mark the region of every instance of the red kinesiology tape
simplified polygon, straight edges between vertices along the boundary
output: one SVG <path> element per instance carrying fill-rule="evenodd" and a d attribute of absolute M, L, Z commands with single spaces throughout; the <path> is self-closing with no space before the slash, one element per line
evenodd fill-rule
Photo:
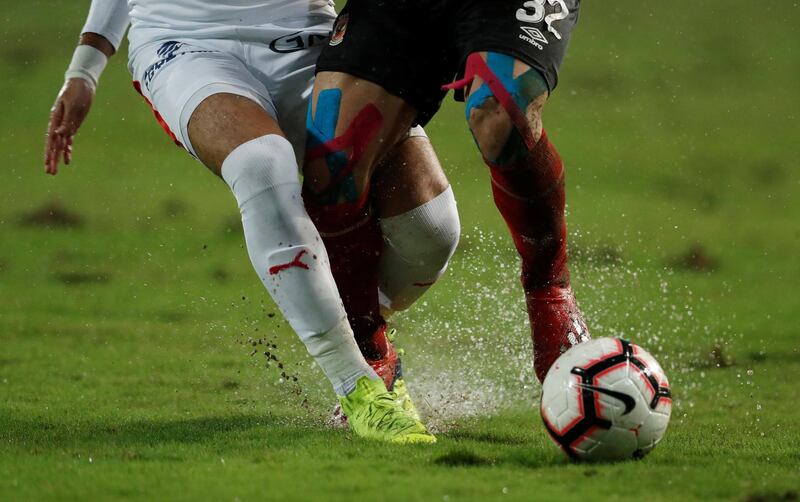
<path fill-rule="evenodd" d="M 443 89 L 461 89 L 471 84 L 476 76 L 481 78 L 486 86 L 487 85 L 498 102 L 508 114 L 512 122 L 529 150 L 533 148 L 537 143 L 530 127 L 524 110 L 520 110 L 511 93 L 506 87 L 502 80 L 489 66 L 479 53 L 472 53 L 467 59 L 464 74 L 464 78 L 444 86 Z"/>
<path fill-rule="evenodd" d="M 306 163 L 321 160 L 327 162 L 327 156 L 339 153 L 344 153 L 349 149 L 349 154 L 345 154 L 347 161 L 346 166 L 332 179 L 323 194 L 338 189 L 339 185 L 349 176 L 353 174 L 354 170 L 372 141 L 376 138 L 383 124 L 383 117 L 376 105 L 370 103 L 363 108 L 354 118 L 344 133 L 309 150 L 306 157 Z M 355 207 L 363 207 L 368 197 L 369 188 L 368 185 L 355 203 Z"/>

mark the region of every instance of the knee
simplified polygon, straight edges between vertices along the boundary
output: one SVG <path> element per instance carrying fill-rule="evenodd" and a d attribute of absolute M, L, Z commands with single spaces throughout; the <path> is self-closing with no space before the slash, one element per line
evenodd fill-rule
<path fill-rule="evenodd" d="M 473 108 L 468 119 L 468 125 L 475 141 L 481 153 L 486 159 L 494 161 L 499 155 L 510 138 L 514 128 L 510 117 L 506 111 L 494 97 L 489 97 L 481 104 Z"/>
<path fill-rule="evenodd" d="M 474 139 L 481 153 L 486 160 L 497 165 L 506 165 L 514 162 L 526 153 L 528 149 L 538 142 L 541 138 L 543 129 L 542 120 L 542 110 L 547 96 L 543 94 L 523 101 L 527 104 L 516 119 L 511 116 L 506 108 L 493 96 L 486 98 L 483 102 L 472 107 L 468 119 L 468 124 Z"/>
<path fill-rule="evenodd" d="M 461 230 L 459 217 L 453 201 L 452 208 L 432 215 L 420 229 L 420 240 L 415 243 L 408 243 L 400 250 L 409 261 L 420 267 L 438 271 L 436 279 L 444 272 L 459 243 Z"/>
<path fill-rule="evenodd" d="M 264 191 L 280 185 L 288 185 L 299 186 L 299 181 L 294 154 L 291 144 L 282 136 L 274 134 L 269 134 L 246 142 L 238 146 L 225 158 L 221 168 L 221 175 L 233 192 L 240 206 L 253 197 Z"/>
<path fill-rule="evenodd" d="M 455 199 L 452 188 L 448 187 L 445 191 L 426 203 L 401 215 L 381 219 L 380 223 L 382 232 L 387 248 L 416 270 L 424 270 L 430 280 L 435 280 L 443 273 L 459 242 L 461 226 Z"/>
<path fill-rule="evenodd" d="M 427 203 L 401 215 L 380 220 L 384 240 L 380 268 L 380 301 L 386 315 L 394 311 L 402 311 L 408 309 L 431 286 L 444 274 L 458 244 L 460 236 L 460 222 L 452 189 L 448 187 L 444 192 Z"/>

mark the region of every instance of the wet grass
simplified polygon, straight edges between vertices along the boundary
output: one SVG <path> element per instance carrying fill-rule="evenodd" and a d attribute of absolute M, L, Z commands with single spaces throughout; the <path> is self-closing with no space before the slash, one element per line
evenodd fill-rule
<path fill-rule="evenodd" d="M 115 59 L 103 78 L 94 111 L 75 145 L 75 164 L 54 179 L 43 176 L 39 165 L 44 122 L 80 24 L 84 5 L 33 1 L 13 6 L 13 15 L 1 20 L 3 89 L 9 105 L 0 119 L 0 158 L 4 169 L 0 189 L 0 500 L 61 499 L 308 499 L 437 500 L 674 499 L 795 500 L 800 489 L 796 376 L 800 374 L 800 331 L 797 327 L 800 241 L 800 188 L 792 176 L 797 163 L 800 53 L 792 35 L 800 19 L 798 7 L 775 0 L 760 3 L 755 18 L 752 3 L 741 0 L 703 6 L 706 17 L 696 15 L 697 2 L 587 2 L 558 90 L 548 108 L 546 122 L 567 163 L 574 285 L 596 336 L 624 335 L 647 347 L 666 367 L 677 396 L 672 424 L 663 443 L 644 461 L 592 466 L 570 464 L 547 439 L 534 408 L 540 388 L 533 382 L 523 306 L 518 288 L 515 256 L 488 194 L 487 176 L 464 126 L 461 107 L 449 103 L 429 130 L 456 190 L 466 235 L 447 275 L 414 310 L 396 318 L 411 386 L 428 418 L 441 431 L 435 447 L 395 447 L 359 441 L 347 432 L 324 426 L 333 399 L 322 378 L 258 284 L 244 250 L 235 206 L 227 189 L 162 135 L 146 106 L 130 88 L 123 61 Z M 59 15 L 41 17 L 43 7 Z"/>

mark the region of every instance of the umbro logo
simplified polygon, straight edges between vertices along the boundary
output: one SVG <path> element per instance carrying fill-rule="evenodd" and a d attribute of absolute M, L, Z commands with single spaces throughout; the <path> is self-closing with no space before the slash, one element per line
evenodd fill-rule
<path fill-rule="evenodd" d="M 538 29 L 534 27 L 526 26 L 521 26 L 520 28 L 524 34 L 520 34 L 519 38 L 527 42 L 541 50 L 543 50 L 543 46 L 549 43 L 545 35 Z"/>

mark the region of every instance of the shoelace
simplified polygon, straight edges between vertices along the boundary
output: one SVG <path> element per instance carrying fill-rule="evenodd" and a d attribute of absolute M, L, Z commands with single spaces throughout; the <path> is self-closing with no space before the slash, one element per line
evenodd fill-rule
<path fill-rule="evenodd" d="M 395 408 L 395 402 L 398 396 L 393 392 L 387 392 L 379 395 L 368 407 L 368 414 L 370 418 L 367 423 L 370 427 L 377 428 L 382 428 L 386 427 L 392 429 L 396 427 L 406 430 L 415 428 L 417 424 L 402 411 Z"/>

